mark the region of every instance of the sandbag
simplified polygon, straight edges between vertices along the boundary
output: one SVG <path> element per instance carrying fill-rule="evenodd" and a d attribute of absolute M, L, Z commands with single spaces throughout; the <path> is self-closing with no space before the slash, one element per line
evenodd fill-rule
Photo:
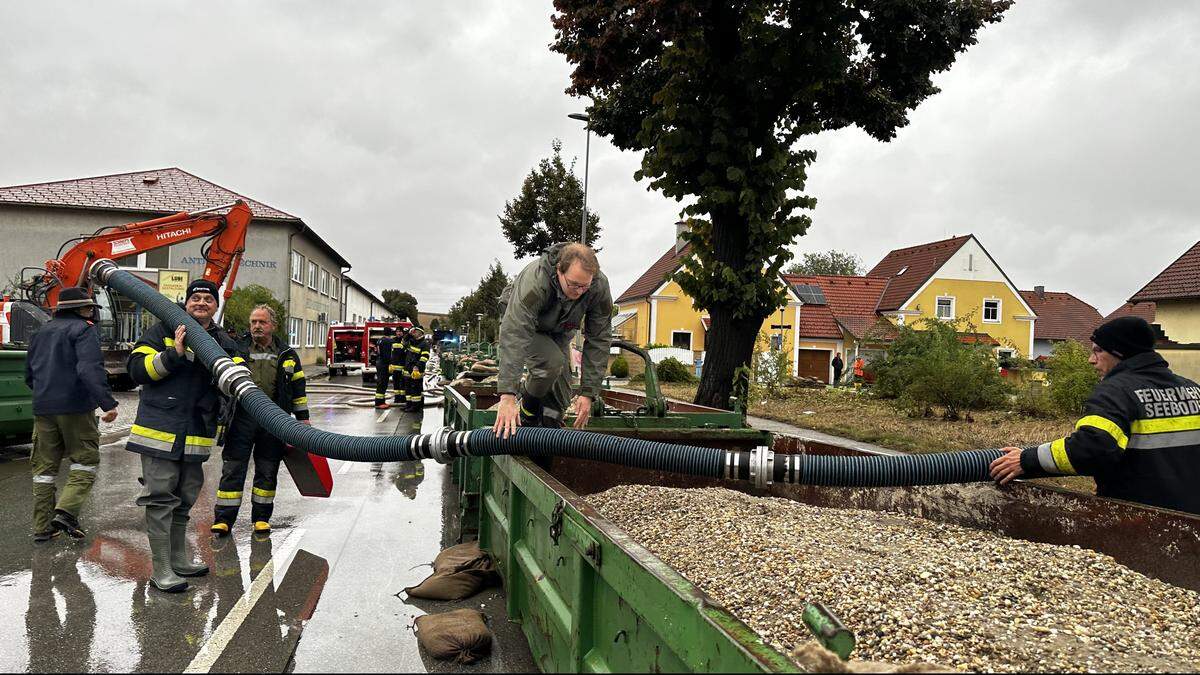
<path fill-rule="evenodd" d="M 419 584 L 403 589 L 410 597 L 434 600 L 460 600 L 471 596 L 495 582 L 496 574 L 494 563 L 489 555 L 479 549 L 476 543 L 473 542 L 445 549 L 433 562 L 434 572 Z"/>
<path fill-rule="evenodd" d="M 451 660 L 460 664 L 471 664 L 490 652 L 493 635 L 484 622 L 484 615 L 475 609 L 460 609 L 445 613 L 418 617 L 415 621 L 416 635 L 419 645 L 433 657 L 440 660 Z"/>

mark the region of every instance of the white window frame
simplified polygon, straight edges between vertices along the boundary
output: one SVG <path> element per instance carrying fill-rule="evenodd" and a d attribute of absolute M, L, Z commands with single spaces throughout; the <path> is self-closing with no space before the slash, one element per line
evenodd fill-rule
<path fill-rule="evenodd" d="M 1005 358 L 1013 359 L 1017 357 L 1017 353 L 1015 349 L 1009 348 L 996 348 L 996 356 L 997 360 Z"/>
<path fill-rule="evenodd" d="M 305 257 L 294 249 L 291 253 L 291 265 L 292 263 L 291 278 L 292 281 L 303 285 L 304 281 L 304 267 Z"/>
<path fill-rule="evenodd" d="M 935 317 L 940 320 L 949 320 L 951 321 L 956 319 L 956 298 L 953 296 L 937 296 L 935 300 Z M 940 313 L 941 300 L 948 300 L 950 304 L 950 317 L 942 317 Z"/>
<path fill-rule="evenodd" d="M 294 348 L 300 346 L 300 339 L 303 323 L 301 319 L 296 317 L 290 317 L 289 319 L 288 334 L 289 346 Z"/>
<path fill-rule="evenodd" d="M 331 288 L 330 297 L 335 299 L 339 297 L 340 291 L 340 278 L 333 275 L 331 282 Z"/>
<path fill-rule="evenodd" d="M 327 296 L 329 295 L 330 285 L 330 272 L 323 268 L 320 271 L 320 293 Z"/>
<path fill-rule="evenodd" d="M 689 330 L 672 330 L 671 335 L 671 343 L 672 347 L 675 347 L 675 335 L 680 334 L 686 334 L 688 337 L 688 346 L 686 349 L 694 351 L 694 339 L 693 332 Z"/>
<path fill-rule="evenodd" d="M 1002 300 L 997 298 L 985 298 L 983 302 L 982 315 L 982 319 L 983 323 L 998 324 L 1002 322 Z M 988 303 L 995 303 L 996 308 L 995 319 L 987 319 L 988 309 Z"/>
<path fill-rule="evenodd" d="M 320 266 L 316 262 L 309 260 L 308 262 L 307 279 L 307 287 L 315 291 L 318 290 L 318 283 Z"/>
<path fill-rule="evenodd" d="M 318 342 L 317 346 L 324 348 L 327 344 L 328 328 L 328 324 L 324 322 L 318 322 L 317 340 Z"/>
<path fill-rule="evenodd" d="M 305 348 L 311 348 L 315 347 L 315 335 L 317 322 L 310 320 L 305 320 L 306 333 Z"/>

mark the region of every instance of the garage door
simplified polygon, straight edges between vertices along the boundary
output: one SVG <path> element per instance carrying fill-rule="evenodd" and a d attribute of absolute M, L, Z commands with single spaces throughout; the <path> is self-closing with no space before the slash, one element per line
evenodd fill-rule
<path fill-rule="evenodd" d="M 801 349 L 798 352 L 798 374 L 802 377 L 814 378 L 825 383 L 829 383 L 829 366 L 831 358 L 831 350 Z"/>

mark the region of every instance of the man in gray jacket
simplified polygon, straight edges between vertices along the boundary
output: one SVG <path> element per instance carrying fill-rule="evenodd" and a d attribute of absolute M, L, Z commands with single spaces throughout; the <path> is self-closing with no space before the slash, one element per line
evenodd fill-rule
<path fill-rule="evenodd" d="M 575 428 L 583 429 L 588 421 L 593 400 L 599 395 L 611 345 L 611 322 L 612 300 L 608 279 L 600 270 L 594 251 L 578 242 L 554 245 L 538 259 L 526 266 L 503 292 L 500 299 L 501 312 L 498 387 L 501 399 L 494 430 L 500 438 L 509 438 L 519 424 L 559 426 L 571 400 L 569 345 L 577 330 L 582 328 L 584 337 L 580 393 L 574 404 Z M 521 383 L 522 369 L 528 367 L 528 377 Z"/>

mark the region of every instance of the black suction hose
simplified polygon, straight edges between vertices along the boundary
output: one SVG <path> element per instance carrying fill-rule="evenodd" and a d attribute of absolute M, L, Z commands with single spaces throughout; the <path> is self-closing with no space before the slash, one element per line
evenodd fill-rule
<path fill-rule="evenodd" d="M 234 363 L 221 347 L 183 309 L 128 272 L 119 269 L 111 260 L 98 260 L 89 271 L 95 280 L 118 291 L 170 325 L 185 325 L 188 345 L 203 364 L 214 373 L 217 386 L 270 434 L 302 450 L 333 459 L 370 462 L 402 461 L 431 458 L 445 464 L 457 457 L 507 455 L 562 456 L 706 477 L 749 480 L 762 487 L 775 482 L 835 486 L 873 487 L 990 481 L 988 466 L 1002 452 L 993 450 L 918 455 L 853 457 L 804 455 L 777 455 L 765 447 L 747 451 L 713 449 L 560 429 L 520 427 L 513 438 L 500 441 L 489 428 L 462 432 L 444 429 L 434 433 L 391 436 L 350 436 L 321 430 L 295 421 L 254 384 L 248 368 Z"/>

